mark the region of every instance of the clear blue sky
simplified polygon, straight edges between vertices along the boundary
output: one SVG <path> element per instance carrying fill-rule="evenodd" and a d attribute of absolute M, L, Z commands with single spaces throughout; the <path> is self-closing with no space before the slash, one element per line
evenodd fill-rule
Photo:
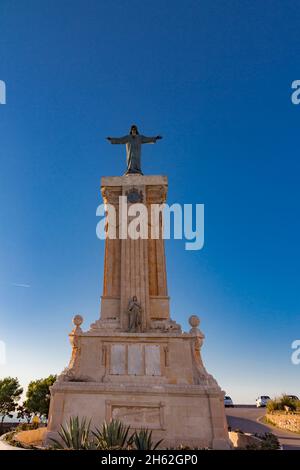
<path fill-rule="evenodd" d="M 299 162 L 300 106 L 291 105 L 291 81 L 300 79 L 300 10 L 298 1 L 282 0 L 148 1 L 52 0 L 0 0 L 0 77 L 7 85 L 7 104 L 0 106 L 1 217 L 0 232 L 0 337 L 7 344 L 7 366 L 0 366 L 0 374 L 18 376 L 24 385 L 32 379 L 59 372 L 67 365 L 70 355 L 68 340 L 72 316 L 79 312 L 85 317 L 85 328 L 99 316 L 99 302 L 102 286 L 104 244 L 96 238 L 96 209 L 100 201 L 100 176 L 122 174 L 124 170 L 124 148 L 109 145 L 104 139 L 107 135 L 123 135 L 134 121 L 146 135 L 161 133 L 165 138 L 154 146 L 144 148 L 143 167 L 145 174 L 167 174 L 169 179 L 169 202 L 205 203 L 205 248 L 199 252 L 184 251 L 184 241 L 168 241 L 166 245 L 169 290 L 173 317 L 187 329 L 187 318 L 193 313 L 199 315 L 206 338 L 202 351 L 206 366 L 236 402 L 253 402 L 258 394 L 300 393 L 300 367 L 290 364 L 291 342 L 300 337 Z"/>

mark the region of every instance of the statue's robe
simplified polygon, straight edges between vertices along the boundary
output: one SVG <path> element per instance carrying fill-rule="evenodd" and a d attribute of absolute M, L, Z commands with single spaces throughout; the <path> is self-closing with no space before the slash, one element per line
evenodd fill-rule
<path fill-rule="evenodd" d="M 118 138 L 111 138 L 110 141 L 113 144 L 126 144 L 126 157 L 127 169 L 126 174 L 143 174 L 141 170 L 141 145 L 148 143 L 155 143 L 157 139 L 156 137 L 148 137 L 141 135 L 132 136 L 131 134 Z"/>
<path fill-rule="evenodd" d="M 131 300 L 129 303 L 128 309 L 129 317 L 129 330 L 132 331 L 136 331 L 139 327 L 141 324 L 141 307 L 139 303 Z"/>

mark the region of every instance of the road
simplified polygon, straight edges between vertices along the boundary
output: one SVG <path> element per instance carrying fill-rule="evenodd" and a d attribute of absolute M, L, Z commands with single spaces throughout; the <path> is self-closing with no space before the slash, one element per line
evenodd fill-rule
<path fill-rule="evenodd" d="M 300 434 L 293 433 L 288 431 L 284 431 L 270 425 L 267 425 L 259 421 L 265 414 L 265 408 L 257 408 L 254 406 L 246 406 L 241 405 L 234 408 L 226 408 L 227 421 L 229 426 L 234 430 L 239 429 L 245 432 L 254 433 L 260 433 L 271 432 L 277 436 L 284 450 L 300 450 Z"/>

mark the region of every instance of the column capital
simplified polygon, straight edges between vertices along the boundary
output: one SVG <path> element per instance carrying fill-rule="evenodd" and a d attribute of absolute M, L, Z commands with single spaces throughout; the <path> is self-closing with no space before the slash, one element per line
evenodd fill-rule
<path fill-rule="evenodd" d="M 109 203 L 114 205 L 119 204 L 119 198 L 122 194 L 122 189 L 121 187 L 117 187 L 101 186 L 101 193 L 105 204 Z"/>

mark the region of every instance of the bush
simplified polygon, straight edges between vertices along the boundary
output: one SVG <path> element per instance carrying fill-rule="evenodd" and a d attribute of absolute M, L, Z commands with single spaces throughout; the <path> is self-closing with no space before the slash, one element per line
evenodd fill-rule
<path fill-rule="evenodd" d="M 22 423 L 18 425 L 15 429 L 16 432 L 31 430 L 35 429 L 34 425 L 30 423 Z"/>
<path fill-rule="evenodd" d="M 296 401 L 292 399 L 285 395 L 283 395 L 280 400 L 280 404 L 283 410 L 285 409 L 285 406 L 289 407 L 291 411 L 295 411 L 296 409 Z"/>
<path fill-rule="evenodd" d="M 286 395 L 282 395 L 282 396 L 273 400 L 270 400 L 267 404 L 267 411 L 271 413 L 275 411 L 285 411 L 288 406 L 289 410 L 294 412 L 299 406 L 300 401 L 299 400 L 297 401 L 292 399 Z"/>
<path fill-rule="evenodd" d="M 4 439 L 6 443 L 12 446 L 17 447 L 22 447 L 22 444 L 18 441 L 15 440 L 14 437 L 16 433 L 16 431 L 14 430 L 5 434 L 5 438 Z"/>
<path fill-rule="evenodd" d="M 262 436 L 259 437 L 263 440 L 261 449 L 264 450 L 277 450 L 280 448 L 280 444 L 278 438 L 274 434 L 270 433 L 266 433 Z"/>
<path fill-rule="evenodd" d="M 267 433 L 261 434 L 256 433 L 255 436 L 256 437 L 261 440 L 261 444 L 258 446 L 250 445 L 245 448 L 248 450 L 277 450 L 280 448 L 280 444 L 278 439 L 275 435 L 271 433 Z"/>
<path fill-rule="evenodd" d="M 272 412 L 280 410 L 280 403 L 278 399 L 274 399 L 269 401 L 268 400 L 266 407 L 268 412 L 272 413 Z"/>

